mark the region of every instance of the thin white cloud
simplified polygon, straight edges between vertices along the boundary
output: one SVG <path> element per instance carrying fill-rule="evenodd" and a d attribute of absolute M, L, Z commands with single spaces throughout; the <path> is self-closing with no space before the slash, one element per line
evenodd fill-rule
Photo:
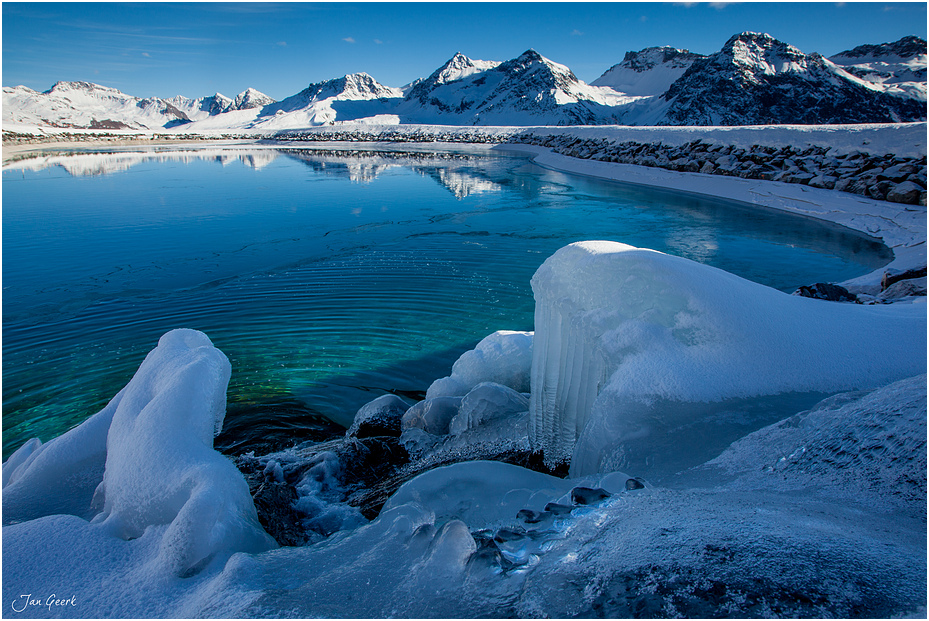
<path fill-rule="evenodd" d="M 574 29 L 570 34 L 573 36 L 582 36 L 584 33 L 578 30 L 579 29 Z"/>
<path fill-rule="evenodd" d="M 374 40 L 373 38 L 374 43 L 379 45 L 383 43 L 383 41 L 375 38 Z"/>
<path fill-rule="evenodd" d="M 354 38 L 350 37 L 346 37 L 342 39 L 342 40 L 348 43 L 354 44 L 356 42 Z"/>
<path fill-rule="evenodd" d="M 279 41 L 275 44 L 278 46 L 282 47 L 286 47 L 287 46 L 287 42 L 285 41 Z"/>
<path fill-rule="evenodd" d="M 142 56 L 149 58 L 152 56 L 147 52 L 142 52 Z"/>

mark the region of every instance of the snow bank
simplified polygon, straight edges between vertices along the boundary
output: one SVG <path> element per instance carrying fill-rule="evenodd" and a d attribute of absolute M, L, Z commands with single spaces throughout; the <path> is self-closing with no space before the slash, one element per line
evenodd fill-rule
<path fill-rule="evenodd" d="M 924 304 L 885 306 L 843 305 L 789 295 L 688 260 L 613 242 L 578 242 L 559 250 L 542 265 L 531 280 L 536 302 L 530 430 L 531 443 L 552 463 L 570 460 L 572 475 L 615 469 L 642 471 L 679 464 L 703 440 L 684 423 L 694 423 L 690 405 L 763 396 L 873 388 L 900 378 L 926 371 L 926 312 Z M 655 451 L 673 431 L 677 454 Z M 719 424 L 708 411 L 709 424 Z"/>

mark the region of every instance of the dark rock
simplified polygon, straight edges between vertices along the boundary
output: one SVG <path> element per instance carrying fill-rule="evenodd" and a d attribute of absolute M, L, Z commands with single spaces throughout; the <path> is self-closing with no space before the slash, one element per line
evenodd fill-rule
<path fill-rule="evenodd" d="M 645 487 L 644 483 L 640 480 L 636 478 L 631 478 L 626 480 L 625 486 L 625 490 L 630 491 L 640 489 L 644 489 Z"/>
<path fill-rule="evenodd" d="M 802 286 L 796 290 L 793 294 L 798 296 L 840 302 L 859 302 L 857 296 L 849 292 L 846 288 L 830 283 L 816 283 L 809 286 Z"/>
<path fill-rule="evenodd" d="M 575 504 L 582 505 L 588 505 L 596 503 L 610 497 L 610 493 L 601 488 L 591 488 L 578 486 L 572 489 L 571 494 L 571 499 Z"/>
<path fill-rule="evenodd" d="M 910 297 L 927 296 L 926 277 L 897 281 L 881 292 L 877 297 L 878 301 L 885 302 Z"/>
<path fill-rule="evenodd" d="M 910 204 L 918 204 L 921 195 L 925 190 L 915 183 L 911 181 L 903 181 L 890 188 L 886 195 L 886 200 L 897 203 Z"/>
<path fill-rule="evenodd" d="M 881 285 L 882 291 L 886 289 L 893 284 L 899 281 L 925 277 L 927 276 L 927 267 L 925 266 L 920 268 L 908 270 L 901 272 L 893 271 L 895 272 L 887 271 L 883 274 Z"/>
<path fill-rule="evenodd" d="M 837 179 L 833 176 L 829 175 L 818 175 L 809 181 L 809 186 L 811 187 L 827 189 L 832 189 L 835 187 Z"/>

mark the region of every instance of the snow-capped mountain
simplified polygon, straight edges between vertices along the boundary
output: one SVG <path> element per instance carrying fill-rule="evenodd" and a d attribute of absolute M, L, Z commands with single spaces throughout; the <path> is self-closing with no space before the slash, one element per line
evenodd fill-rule
<path fill-rule="evenodd" d="M 193 99 L 181 96 L 177 96 L 169 99 L 167 101 L 183 112 L 192 121 L 199 120 L 220 114 L 227 111 L 233 102 L 231 99 L 217 92 L 215 95 Z"/>
<path fill-rule="evenodd" d="M 260 108 L 276 102 L 272 98 L 252 88 L 248 88 L 233 99 L 218 93 L 211 96 L 193 99 L 179 96 L 166 100 L 177 108 L 183 111 L 191 121 L 197 121 L 228 112 L 247 109 Z"/>
<path fill-rule="evenodd" d="M 232 103 L 231 109 L 236 110 L 242 110 L 256 108 L 260 108 L 270 104 L 275 103 L 274 99 L 252 88 L 248 88 L 238 95 Z"/>
<path fill-rule="evenodd" d="M 732 37 L 719 52 L 705 56 L 670 47 L 657 47 L 629 53 L 592 84 L 581 82 L 570 69 L 530 50 L 506 62 L 474 60 L 459 52 L 430 75 L 401 88 L 386 87 L 364 72 L 311 84 L 300 92 L 278 102 L 251 88 L 231 99 L 220 94 L 202 98 L 143 99 L 126 95 L 117 90 L 84 82 L 60 82 L 43 94 L 25 87 L 3 88 L 3 121 L 5 125 L 141 130 L 176 127 L 182 132 L 247 131 L 274 131 L 344 123 L 389 124 L 508 125 L 720 125 L 876 123 L 926 120 L 926 43 L 915 36 L 892 43 L 861 46 L 827 59 L 818 54 L 807 54 L 766 34 L 744 33 Z"/>
<path fill-rule="evenodd" d="M 458 53 L 428 78 L 417 83 L 408 90 L 404 103 L 397 109 L 400 118 L 409 122 L 434 122 L 466 125 L 585 124 L 617 123 L 616 107 L 633 99 L 617 93 L 611 89 L 591 86 L 579 80 L 569 68 L 547 59 L 534 50 L 528 50 L 516 58 L 502 63 L 472 60 Z"/>
<path fill-rule="evenodd" d="M 828 59 L 853 75 L 881 87 L 886 93 L 926 101 L 927 57 L 927 44 L 925 40 L 914 36 L 907 36 L 895 42 L 876 45 L 864 45 L 842 52 Z"/>
<path fill-rule="evenodd" d="M 60 82 L 45 92 L 38 92 L 23 86 L 3 89 L 3 121 L 42 126 L 95 129 L 120 129 L 141 130 L 173 127 L 235 110 L 267 105 L 275 100 L 253 89 L 247 89 L 233 100 L 218 93 L 212 96 L 194 99 L 179 96 L 168 99 L 154 98 L 141 98 L 125 94 L 116 89 L 87 82 Z"/>
<path fill-rule="evenodd" d="M 643 115 L 637 124 L 686 125 L 748 125 L 793 123 L 806 124 L 870 123 L 924 120 L 926 116 L 925 103 L 888 95 L 872 83 L 857 78 L 818 54 L 807 54 L 766 34 L 742 33 L 731 38 L 720 51 L 696 62 L 656 100 L 656 116 Z"/>
<path fill-rule="evenodd" d="M 111 129 L 149 129 L 159 127 L 168 127 L 191 120 L 186 114 L 168 101 L 157 98 L 141 98 L 127 95 L 116 89 L 85 82 L 68 82 L 60 81 L 47 91 L 41 93 L 22 86 L 3 89 L 3 121 L 33 125 L 68 128 Z"/>
<path fill-rule="evenodd" d="M 705 58 L 705 56 L 676 48 L 666 46 L 664 47 L 649 47 L 637 52 L 627 52 L 622 62 L 613 66 L 597 79 L 591 82 L 592 86 L 610 87 L 616 91 L 630 95 L 646 96 L 659 95 L 667 91 L 671 84 L 682 76 L 694 61 Z"/>
<path fill-rule="evenodd" d="M 393 104 L 404 96 L 401 89 L 384 86 L 366 73 L 361 72 L 326 81 L 310 84 L 306 89 L 277 103 L 265 106 L 250 119 L 245 121 L 246 126 L 252 128 L 280 129 L 331 124 L 338 121 L 353 120 L 388 114 Z"/>

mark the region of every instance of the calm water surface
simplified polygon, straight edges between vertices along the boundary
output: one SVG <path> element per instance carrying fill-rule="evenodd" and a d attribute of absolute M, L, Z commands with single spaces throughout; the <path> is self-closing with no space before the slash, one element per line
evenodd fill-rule
<path fill-rule="evenodd" d="M 233 452 L 302 438 L 325 419 L 347 426 L 359 406 L 387 391 L 419 399 L 432 380 L 447 374 L 456 357 L 495 329 L 532 330 L 534 304 L 528 280 L 545 258 L 567 243 L 588 239 L 609 239 L 686 257 L 786 291 L 818 281 L 841 281 L 873 270 L 891 259 L 886 247 L 849 231 L 801 218 L 685 195 L 569 176 L 540 168 L 519 156 L 484 151 L 404 152 L 243 149 L 54 154 L 5 165 L 3 173 L 3 459 L 28 438 L 51 439 L 97 411 L 124 386 L 163 333 L 178 326 L 203 330 L 233 363 L 226 429 L 217 444 Z"/>

